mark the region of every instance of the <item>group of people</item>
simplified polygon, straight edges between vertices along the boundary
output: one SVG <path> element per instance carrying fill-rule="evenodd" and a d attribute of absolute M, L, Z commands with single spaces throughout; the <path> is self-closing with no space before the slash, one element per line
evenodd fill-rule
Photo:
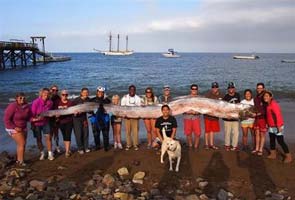
<path fill-rule="evenodd" d="M 167 85 L 163 87 L 163 94 L 157 98 L 150 86 L 145 89 L 145 95 L 141 96 L 136 95 L 136 85 L 130 85 L 128 89 L 128 93 L 120 99 L 119 95 L 113 95 L 111 99 L 106 96 L 104 87 L 100 86 L 96 88 L 96 97 L 90 98 L 88 88 L 81 88 L 80 96 L 72 100 L 68 99 L 69 94 L 67 90 L 62 90 L 59 94 L 57 85 L 54 85 L 49 88 L 44 88 L 39 91 L 39 97 L 34 100 L 31 105 L 26 102 L 24 93 L 17 93 L 15 102 L 9 104 L 5 111 L 4 118 L 5 128 L 7 132 L 13 139 L 16 143 L 17 149 L 17 164 L 21 165 L 25 165 L 24 158 L 27 134 L 27 122 L 31 122 L 31 128 L 40 152 L 40 160 L 44 160 L 46 156 L 41 138 L 45 137 L 48 160 L 54 160 L 54 154 L 52 150 L 52 139 L 55 143 L 56 151 L 60 153 L 59 142 L 59 129 L 63 137 L 66 158 L 71 156 L 71 134 L 74 133 L 79 154 L 87 153 L 91 151 L 89 145 L 89 120 L 92 129 L 96 151 L 103 147 L 106 152 L 110 149 L 109 135 L 110 127 L 112 127 L 114 144 L 114 149 L 123 149 L 121 138 L 121 133 L 122 123 L 125 122 L 126 143 L 125 150 L 139 149 L 139 119 L 121 118 L 106 112 L 103 105 L 108 104 L 127 106 L 149 106 L 161 104 L 162 116 L 156 119 L 150 118 L 143 119 L 145 125 L 147 136 L 147 148 L 158 148 L 163 140 L 162 133 L 162 129 L 164 128 L 168 137 L 176 138 L 177 122 L 175 117 L 171 115 L 169 104 L 172 99 L 170 87 Z M 234 104 L 239 103 L 248 104 L 254 106 L 255 112 L 251 117 L 241 121 L 237 119 L 223 119 L 224 123 L 224 146 L 226 151 L 239 151 L 238 142 L 240 125 L 243 133 L 242 140 L 242 150 L 251 150 L 252 154 L 262 156 L 265 142 L 265 136 L 268 131 L 270 142 L 270 154 L 267 158 L 276 159 L 276 139 L 282 148 L 285 154 L 284 163 L 291 163 L 292 157 L 284 140 L 284 124 L 282 115 L 279 104 L 273 99 L 273 95 L 270 91 L 266 90 L 263 83 L 257 83 L 256 90 L 257 95 L 254 98 L 252 92 L 249 88 L 244 91 L 244 98 L 242 101 L 238 92 L 236 92 L 235 83 L 229 82 L 227 89 L 227 94 L 221 95 L 218 82 L 213 82 L 210 91 L 204 96 L 208 98 L 223 100 Z M 201 132 L 201 114 L 192 110 L 183 114 L 183 125 L 188 147 L 191 148 L 199 148 Z M 82 104 L 86 102 L 95 102 L 100 105 L 98 109 L 90 113 L 75 113 L 71 115 L 49 117 L 41 117 L 40 113 L 54 109 L 64 109 L 76 105 Z M 220 132 L 220 122 L 219 118 L 212 116 L 204 115 L 205 149 L 211 149 L 216 150 L 220 148 L 214 144 L 214 135 Z M 191 84 L 190 89 L 189 96 L 195 97 L 199 96 L 197 84 Z M 248 133 L 250 132 L 252 136 L 252 150 L 248 144 Z M 103 137 L 103 144 L 102 146 L 100 138 L 101 132 Z"/>

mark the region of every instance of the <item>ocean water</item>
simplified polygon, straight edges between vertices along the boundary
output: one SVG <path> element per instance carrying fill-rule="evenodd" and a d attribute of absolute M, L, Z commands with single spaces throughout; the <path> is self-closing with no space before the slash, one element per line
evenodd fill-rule
<path fill-rule="evenodd" d="M 232 59 L 234 54 L 230 53 L 182 53 L 180 58 L 173 59 L 164 57 L 159 53 L 135 53 L 134 55 L 125 57 L 116 57 L 106 56 L 96 53 L 65 53 L 62 55 L 67 55 L 72 57 L 71 61 L 66 62 L 42 64 L 34 67 L 20 68 L 13 70 L 0 71 L 0 134 L 0 145 L 9 140 L 4 132 L 3 121 L 3 110 L 8 102 L 12 100 L 16 92 L 21 91 L 25 92 L 30 100 L 36 97 L 39 89 L 44 87 L 48 87 L 53 84 L 57 84 L 60 89 L 68 89 L 71 94 L 78 95 L 81 87 L 89 87 L 91 95 L 95 95 L 95 90 L 98 85 L 106 86 L 108 95 L 118 94 L 122 95 L 128 92 L 128 86 L 131 84 L 137 85 L 137 94 L 144 94 L 144 89 L 148 86 L 152 87 L 156 95 L 161 95 L 163 85 L 169 84 L 172 90 L 172 96 L 186 95 L 189 91 L 189 86 L 193 83 L 199 84 L 199 89 L 201 94 L 205 93 L 210 87 L 212 82 L 216 81 L 219 82 L 220 88 L 225 91 L 228 82 L 234 81 L 237 89 L 241 94 L 244 89 L 248 88 L 255 89 L 256 82 L 264 82 L 267 88 L 273 91 L 277 99 L 295 99 L 295 63 L 281 63 L 281 59 L 295 59 L 295 54 L 256 54 L 262 58 L 255 60 L 236 60 Z M 141 136 L 145 138 L 144 125 L 141 128 Z"/>

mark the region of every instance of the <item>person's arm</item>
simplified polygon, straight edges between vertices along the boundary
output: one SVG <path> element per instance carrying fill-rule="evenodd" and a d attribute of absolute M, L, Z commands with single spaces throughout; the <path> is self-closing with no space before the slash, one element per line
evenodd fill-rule
<path fill-rule="evenodd" d="M 171 138 L 173 138 L 174 139 L 176 135 L 177 126 L 177 122 L 175 117 L 173 117 L 172 120 L 172 131 Z"/>
<path fill-rule="evenodd" d="M 14 104 L 10 104 L 6 109 L 4 113 L 4 120 L 5 128 L 10 129 L 15 129 L 16 127 L 16 126 L 13 121 L 13 117 L 15 113 L 15 109 L 16 110 L 14 106 L 12 105 Z"/>
<path fill-rule="evenodd" d="M 126 96 L 122 96 L 124 97 L 121 99 L 121 106 L 126 106 Z"/>
<path fill-rule="evenodd" d="M 171 138 L 174 139 L 176 135 L 176 132 L 177 128 L 172 128 L 172 131 Z"/>
<path fill-rule="evenodd" d="M 158 128 L 156 128 L 156 133 L 158 138 L 162 141 L 163 141 L 163 138 L 160 131 L 162 131 Z"/>
<path fill-rule="evenodd" d="M 272 109 L 271 109 L 274 114 L 275 119 L 274 120 L 275 123 L 277 128 L 278 128 L 279 132 L 283 131 L 282 130 L 283 123 L 283 119 L 282 112 L 281 112 L 279 104 L 277 102 L 273 102 Z"/>

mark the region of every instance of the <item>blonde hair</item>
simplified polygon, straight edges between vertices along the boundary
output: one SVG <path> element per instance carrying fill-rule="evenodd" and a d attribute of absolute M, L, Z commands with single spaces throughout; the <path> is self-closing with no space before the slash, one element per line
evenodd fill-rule
<path fill-rule="evenodd" d="M 115 104 L 114 101 L 117 100 L 118 100 L 118 104 L 117 105 L 121 104 L 120 103 L 120 99 L 119 95 L 113 95 L 112 98 L 112 103 Z"/>

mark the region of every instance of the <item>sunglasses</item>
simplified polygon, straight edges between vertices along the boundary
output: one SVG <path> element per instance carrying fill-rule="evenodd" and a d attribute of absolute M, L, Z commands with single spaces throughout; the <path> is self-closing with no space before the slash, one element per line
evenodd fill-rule
<path fill-rule="evenodd" d="M 57 93 L 58 89 L 51 89 L 51 91 L 56 91 Z"/>
<path fill-rule="evenodd" d="M 151 93 L 151 91 L 146 91 L 146 93 Z"/>
<path fill-rule="evenodd" d="M 26 98 L 24 97 L 18 97 L 19 100 L 24 100 Z"/>
<path fill-rule="evenodd" d="M 191 88 L 191 90 L 198 90 L 198 88 Z"/>
<path fill-rule="evenodd" d="M 68 94 L 60 94 L 63 96 L 68 96 Z"/>

